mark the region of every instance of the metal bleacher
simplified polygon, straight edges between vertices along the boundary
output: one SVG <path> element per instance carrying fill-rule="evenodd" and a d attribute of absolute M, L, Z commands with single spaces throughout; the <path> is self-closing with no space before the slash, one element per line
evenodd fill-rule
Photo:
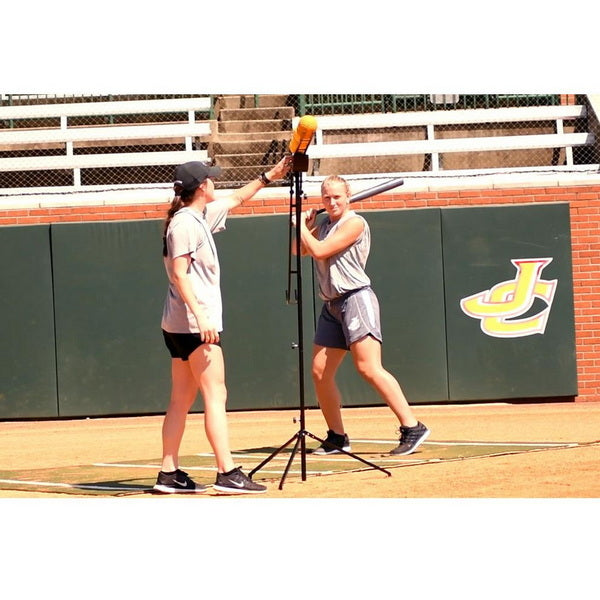
<path fill-rule="evenodd" d="M 5 126 L 0 129 L 0 188 L 61 187 L 79 189 L 85 184 L 87 171 L 101 172 L 94 184 L 114 186 L 122 182 L 111 178 L 110 171 L 131 167 L 149 167 L 162 168 L 190 160 L 208 160 L 205 139 L 210 137 L 211 96 L 188 98 L 36 104 L 0 106 L 0 120 Z M 169 115 L 169 122 L 164 122 L 164 115 Z"/>
<path fill-rule="evenodd" d="M 527 168 L 568 170 L 597 160 L 597 128 L 587 127 L 592 115 L 585 96 L 496 94 L 492 95 L 342 95 L 309 94 L 283 97 L 298 116 L 281 120 L 290 135 L 301 114 L 313 114 L 319 125 L 308 153 L 312 165 L 308 176 L 314 179 L 334 172 L 376 178 L 391 173 L 421 172 L 433 176 L 466 168 L 483 170 L 482 157 L 497 156 L 496 168 L 515 166 L 509 160 L 518 153 L 529 153 Z M 0 206 L 7 198 L 66 193 L 74 200 L 81 192 L 118 190 L 124 202 L 126 197 L 150 199 L 154 188 L 161 198 L 170 187 L 173 166 L 189 160 L 215 160 L 220 118 L 218 96 L 204 95 L 177 97 L 75 97 L 49 96 L 37 97 L 0 95 Z M 247 135 L 245 124 L 239 124 L 235 133 L 220 136 L 244 141 Z M 243 156 L 227 156 L 233 167 L 243 164 Z M 270 134 L 280 148 L 284 130 Z M 256 106 L 261 98 L 273 101 L 275 97 L 253 96 Z M 261 111 L 248 110 L 251 120 Z M 256 142 L 256 149 L 244 152 L 263 153 Z M 275 106 L 271 112 L 285 114 Z"/>
<path fill-rule="evenodd" d="M 494 152 L 534 149 L 565 149 L 564 166 L 573 166 L 573 147 L 594 145 L 595 135 L 588 132 L 564 133 L 564 121 L 586 118 L 586 108 L 581 105 L 521 107 L 435 111 L 331 115 L 320 116 L 314 144 L 308 150 L 309 157 L 315 162 L 330 158 L 348 158 L 372 156 L 427 155 L 431 157 L 431 171 L 440 171 L 440 155 L 452 153 L 465 153 Z M 452 125 L 504 124 L 521 122 L 554 122 L 555 132 L 532 135 L 504 135 L 445 137 L 437 135 L 437 129 Z M 332 143 L 327 140 L 326 133 L 349 131 L 355 137 L 366 134 L 370 130 L 410 128 L 421 128 L 424 133 L 423 139 L 401 139 L 390 141 L 377 141 Z"/>

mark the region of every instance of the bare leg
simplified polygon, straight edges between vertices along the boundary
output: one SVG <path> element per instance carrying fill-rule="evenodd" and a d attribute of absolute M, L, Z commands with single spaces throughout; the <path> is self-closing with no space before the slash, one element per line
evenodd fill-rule
<path fill-rule="evenodd" d="M 358 372 L 368 383 L 374 387 L 379 395 L 387 404 L 403 426 L 412 427 L 418 423 L 406 399 L 398 382 L 394 376 L 384 369 L 381 362 L 381 343 L 369 335 L 368 336 L 351 345 L 351 353 Z"/>
<path fill-rule="evenodd" d="M 341 395 L 335 381 L 335 375 L 342 361 L 346 354 L 346 350 L 313 345 L 312 375 L 318 402 L 326 422 L 329 429 L 339 434 L 345 433 L 341 415 Z"/>
<path fill-rule="evenodd" d="M 197 396 L 198 388 L 190 368 L 189 363 L 178 358 L 172 360 L 172 387 L 170 403 L 163 422 L 162 433 L 163 452 L 162 465 L 162 471 L 171 472 L 179 468 L 178 459 L 179 450 L 185 427 L 187 415 Z"/>
<path fill-rule="evenodd" d="M 193 375 L 204 400 L 205 416 L 205 429 L 208 440 L 215 454 L 218 471 L 222 473 L 231 471 L 235 467 L 231 454 L 229 442 L 228 425 L 226 411 L 227 392 L 225 382 L 225 373 L 223 355 L 220 347 L 212 344 L 203 344 L 191 354 L 189 360 Z"/>

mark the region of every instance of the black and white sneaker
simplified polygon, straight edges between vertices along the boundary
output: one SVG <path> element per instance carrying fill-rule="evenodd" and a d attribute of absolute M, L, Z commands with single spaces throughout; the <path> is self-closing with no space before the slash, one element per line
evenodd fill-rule
<path fill-rule="evenodd" d="M 430 430 L 425 425 L 420 422 L 416 426 L 410 427 L 401 426 L 399 432 L 400 434 L 399 445 L 389 453 L 392 455 L 407 455 L 412 453 L 430 436 Z"/>
<path fill-rule="evenodd" d="M 202 493 L 206 491 L 207 487 L 201 484 L 195 482 L 189 478 L 188 474 L 178 469 L 173 472 L 166 472 L 160 471 L 156 483 L 153 488 L 156 491 L 163 493 L 175 494 L 176 493 Z"/>
<path fill-rule="evenodd" d="M 246 475 L 242 471 L 240 466 L 226 473 L 217 473 L 217 477 L 213 489 L 221 492 L 233 494 L 255 494 L 267 492 L 267 487 L 253 481 Z"/>
<path fill-rule="evenodd" d="M 313 450 L 312 454 L 320 455 L 341 454 L 340 448 L 347 452 L 351 452 L 351 446 L 347 434 L 337 434 L 332 430 L 328 430 L 326 439 L 319 447 Z"/>

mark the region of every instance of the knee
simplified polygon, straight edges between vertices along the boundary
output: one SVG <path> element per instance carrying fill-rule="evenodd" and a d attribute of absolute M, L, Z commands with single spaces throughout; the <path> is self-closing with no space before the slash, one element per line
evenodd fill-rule
<path fill-rule="evenodd" d="M 313 381 L 317 384 L 321 381 L 322 381 L 323 375 L 323 370 L 320 366 L 313 364 L 312 367 L 311 373 Z"/>
<path fill-rule="evenodd" d="M 311 371 L 313 382 L 317 385 L 322 383 L 328 379 L 326 373 L 326 369 L 321 365 L 317 363 L 312 365 L 312 371 Z"/>
<path fill-rule="evenodd" d="M 190 392 L 186 391 L 185 393 L 178 392 L 174 390 L 171 395 L 170 402 L 169 401 L 168 411 L 173 412 L 183 412 L 187 413 L 195 401 L 197 394 L 197 390 Z"/>
<path fill-rule="evenodd" d="M 204 400 L 205 404 L 213 404 L 218 405 L 225 404 L 227 400 L 227 389 L 224 383 L 220 383 L 201 387 L 201 394 Z"/>
<path fill-rule="evenodd" d="M 370 363 L 366 362 L 357 362 L 355 366 L 358 373 L 363 379 L 370 383 L 371 383 L 377 380 L 380 371 L 378 367 Z"/>

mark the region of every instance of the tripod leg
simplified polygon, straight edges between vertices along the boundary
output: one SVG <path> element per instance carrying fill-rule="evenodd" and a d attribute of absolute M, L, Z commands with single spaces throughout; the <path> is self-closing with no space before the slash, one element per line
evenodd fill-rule
<path fill-rule="evenodd" d="M 301 477 L 302 481 L 306 481 L 307 476 L 306 473 L 307 472 L 306 465 L 306 439 L 304 433 L 305 433 L 303 429 L 300 444 L 301 468 Z"/>
<path fill-rule="evenodd" d="M 290 458 L 287 464 L 279 484 L 279 490 L 283 489 L 283 485 L 296 453 L 300 444 L 303 439 L 303 431 L 296 434 L 297 438 L 296 442 L 292 450 Z"/>
<path fill-rule="evenodd" d="M 339 452 L 349 456 L 377 470 L 381 471 L 385 473 L 389 476 L 391 476 L 391 472 L 354 454 L 346 451 L 341 448 L 338 448 Z M 323 443 L 323 440 L 314 435 L 307 431 L 304 433 L 314 439 Z"/>
<path fill-rule="evenodd" d="M 297 432 L 293 437 L 289 439 L 286 443 L 281 446 L 274 452 L 257 466 L 249 472 L 249 476 L 252 477 L 252 475 L 273 459 L 278 454 L 290 444 L 294 441 L 299 434 Z M 296 445 L 297 447 L 297 442 Z"/>

